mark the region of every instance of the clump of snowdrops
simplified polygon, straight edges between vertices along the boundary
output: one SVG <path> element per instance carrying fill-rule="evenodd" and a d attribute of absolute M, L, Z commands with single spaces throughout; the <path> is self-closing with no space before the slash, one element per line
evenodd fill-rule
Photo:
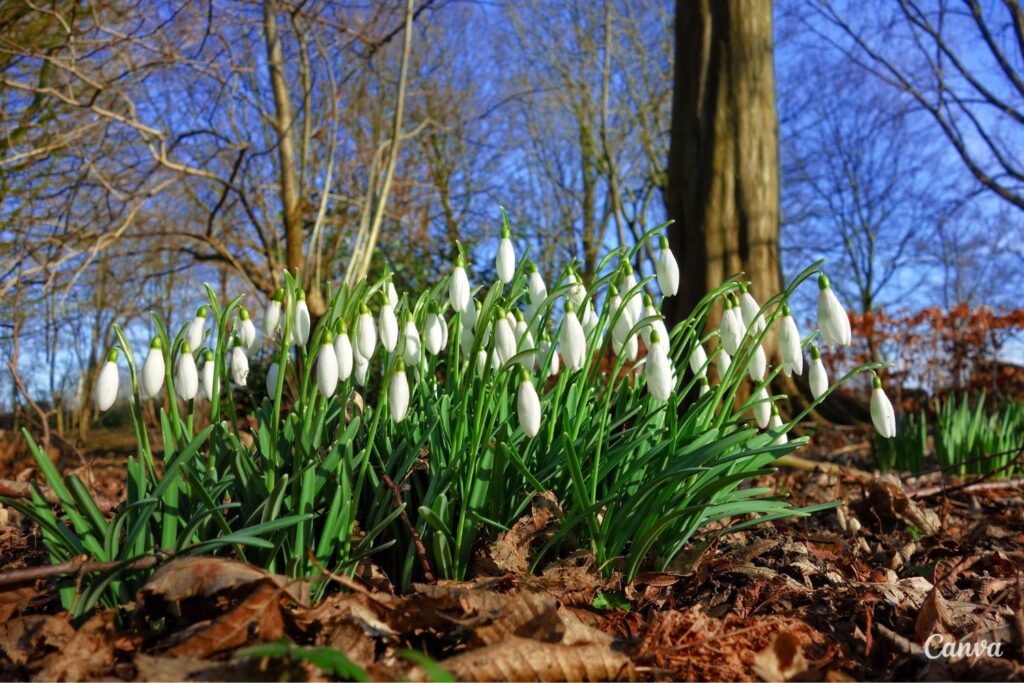
<path fill-rule="evenodd" d="M 817 508 L 795 509 L 769 489 L 744 485 L 806 441 L 788 434 L 813 406 L 783 422 L 770 388 L 776 373 L 802 374 L 806 351 L 815 404 L 835 389 L 813 343 L 818 331 L 802 337 L 786 304 L 796 288 L 818 272 L 819 262 L 799 275 L 785 290 L 759 305 L 742 278 L 733 277 L 703 298 L 688 318 L 667 329 L 659 309 L 679 287 L 679 270 L 660 227 L 632 247 L 609 252 L 587 284 L 571 264 L 548 283 L 529 259 L 517 260 L 506 217 L 495 262 L 497 281 L 475 285 L 463 249 L 446 278 L 418 296 L 397 291 L 392 277 L 333 288 L 325 314 L 313 325 L 300 285 L 289 273 L 263 313 L 261 338 L 240 297 L 224 303 L 207 287 L 207 302 L 172 338 L 154 314 L 154 336 L 141 368 L 123 331 L 115 327 L 118 342 L 100 372 L 94 397 L 101 410 L 114 404 L 122 360 L 127 367 L 138 452 L 127 465 L 127 500 L 112 518 L 101 513 L 75 474 L 64 479 L 33 444 L 42 473 L 61 503 L 53 511 L 38 491 L 30 504 L 11 501 L 38 522 L 53 562 L 83 554 L 124 565 L 151 553 L 225 553 L 295 577 L 353 573 L 361 561 L 373 560 L 403 586 L 427 574 L 460 580 L 470 572 L 475 552 L 529 511 L 536 496 L 552 492 L 562 511 L 554 533 L 532 555 L 535 567 L 575 551 L 588 551 L 604 571 L 621 570 L 630 578 L 644 566 L 666 567 L 703 525 L 733 519 L 733 531 L 774 518 L 811 513 Z M 140 576 L 111 570 L 94 578 L 79 595 L 69 585 L 63 597 L 77 612 L 129 599 Z M 817 321 L 823 343 L 850 344 L 849 319 L 822 274 Z M 142 417 L 143 402 L 162 395 L 163 467 L 158 466 Z M 265 393 L 252 431 L 235 411 L 233 392 Z M 657 273 L 639 279 L 630 264 L 647 241 L 658 239 Z M 876 380 L 871 413 L 884 436 L 893 434 L 892 407 Z M 253 386 L 247 375 L 252 355 L 269 354 L 267 386 Z M 778 358 L 768 358 L 763 342 L 778 329 Z M 722 324 L 706 330 L 708 316 L 718 305 Z M 208 411 L 208 428 L 194 430 L 198 412 Z M 872 362 L 838 380 L 878 367 Z"/>

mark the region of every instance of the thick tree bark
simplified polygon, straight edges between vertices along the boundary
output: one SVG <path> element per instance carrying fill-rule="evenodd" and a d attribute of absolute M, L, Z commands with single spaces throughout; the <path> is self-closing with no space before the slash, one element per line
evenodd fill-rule
<path fill-rule="evenodd" d="M 677 222 L 669 229 L 669 242 L 680 263 L 682 277 L 679 295 L 668 301 L 664 312 L 673 324 L 688 315 L 699 299 L 735 272 L 744 271 L 752 282 L 752 291 L 761 302 L 781 289 L 778 239 L 779 207 L 778 137 L 773 64 L 772 0 L 677 0 L 675 33 L 676 41 L 671 141 L 665 202 L 668 216 Z"/>

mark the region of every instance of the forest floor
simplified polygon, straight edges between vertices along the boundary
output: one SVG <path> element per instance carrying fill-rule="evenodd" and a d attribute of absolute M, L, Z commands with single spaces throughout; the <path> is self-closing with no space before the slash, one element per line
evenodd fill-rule
<path fill-rule="evenodd" d="M 782 470 L 769 483 L 790 494 L 798 505 L 843 499 L 847 506 L 809 517 L 771 523 L 729 536 L 708 529 L 665 571 L 643 573 L 630 582 L 599 576 L 590 557 L 582 554 L 531 575 L 527 570 L 531 550 L 558 524 L 558 506 L 545 497 L 503 538 L 480 550 L 478 575 L 470 582 L 415 585 L 409 594 L 399 596 L 378 569 L 366 565 L 353 580 L 335 576 L 337 589 L 317 605 L 309 603 L 305 585 L 223 558 L 186 558 L 165 562 L 120 618 L 106 610 L 74 625 L 62 611 L 52 579 L 6 582 L 10 571 L 47 565 L 37 534 L 24 521 L 0 511 L 0 680 L 329 680 L 333 679 L 478 680 L 1024 680 L 1024 482 L 992 480 L 971 484 L 933 474 L 913 479 L 888 476 L 867 478 L 855 471 L 797 472 Z M 97 492 L 116 501 L 121 474 L 120 456 L 87 457 Z M 943 642 L 1000 643 L 1001 656 L 938 656 Z M 866 448 L 844 448 L 846 461 L 865 466 Z M 17 476 L 18 467 L 5 466 L 3 476 Z"/>

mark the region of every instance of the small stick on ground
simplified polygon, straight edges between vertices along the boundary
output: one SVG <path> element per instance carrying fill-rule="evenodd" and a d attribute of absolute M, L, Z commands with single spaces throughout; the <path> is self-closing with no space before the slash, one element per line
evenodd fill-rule
<path fill-rule="evenodd" d="M 114 569 L 131 570 L 141 570 L 150 569 L 170 556 L 165 553 L 143 556 L 128 561 L 109 561 L 105 562 L 91 561 L 84 555 L 58 564 L 7 571 L 0 574 L 0 586 L 16 585 L 57 576 L 82 574 L 107 571 Z"/>
<path fill-rule="evenodd" d="M 871 473 L 855 468 L 843 466 L 829 462 L 812 460 L 791 454 L 787 454 L 777 459 L 776 464 L 800 471 L 811 472 L 820 471 L 831 474 L 852 476 L 860 482 L 865 483 L 872 481 L 875 477 Z"/>
<path fill-rule="evenodd" d="M 425 580 L 429 583 L 435 583 L 436 580 L 432 572 L 425 547 L 419 534 L 411 523 L 405 510 L 403 508 L 400 514 L 403 524 L 412 537 L 417 553 L 423 568 Z M 401 507 L 403 503 L 400 491 L 394 483 L 387 475 L 383 475 L 383 480 L 386 486 L 391 490 L 395 503 L 396 507 Z"/>

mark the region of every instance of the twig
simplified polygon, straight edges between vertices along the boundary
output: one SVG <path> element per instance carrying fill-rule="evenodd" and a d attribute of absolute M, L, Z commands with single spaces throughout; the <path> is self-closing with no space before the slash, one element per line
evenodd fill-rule
<path fill-rule="evenodd" d="M 403 503 L 400 491 L 394 483 L 387 475 L 383 475 L 383 480 L 387 487 L 391 490 L 395 503 L 396 507 L 401 508 L 400 518 L 402 519 L 403 524 L 412 537 L 417 554 L 422 564 L 425 578 L 428 583 L 435 583 L 436 580 L 432 572 L 424 544 L 418 532 L 412 524 L 404 508 L 402 508 Z"/>
<path fill-rule="evenodd" d="M 989 491 L 1005 490 L 1024 486 L 1024 478 L 996 481 L 975 481 L 949 487 L 940 484 L 926 487 L 908 492 L 908 498 L 925 498 L 941 494 L 947 494 L 953 492 L 959 492 L 968 494 Z"/>
<path fill-rule="evenodd" d="M 89 561 L 87 556 L 80 556 L 56 565 L 44 566 L 21 569 L 0 573 L 0 586 L 14 585 L 62 575 L 82 574 L 107 571 L 114 569 L 131 570 L 140 570 L 149 569 L 155 566 L 161 561 L 169 557 L 168 553 L 159 553 L 154 555 L 142 556 L 129 561 L 111 561 L 103 562 Z"/>
<path fill-rule="evenodd" d="M 872 481 L 875 477 L 871 473 L 855 468 L 842 466 L 831 462 L 817 461 L 790 454 L 777 458 L 776 464 L 798 470 L 808 472 L 821 471 L 842 476 L 847 475 L 852 476 L 860 482 L 865 483 Z"/>
<path fill-rule="evenodd" d="M 327 569 L 318 561 L 311 547 L 307 551 L 308 558 L 323 576 L 332 580 L 355 592 L 370 596 L 371 592 L 366 588 L 354 580 L 346 576 L 336 574 Z"/>

